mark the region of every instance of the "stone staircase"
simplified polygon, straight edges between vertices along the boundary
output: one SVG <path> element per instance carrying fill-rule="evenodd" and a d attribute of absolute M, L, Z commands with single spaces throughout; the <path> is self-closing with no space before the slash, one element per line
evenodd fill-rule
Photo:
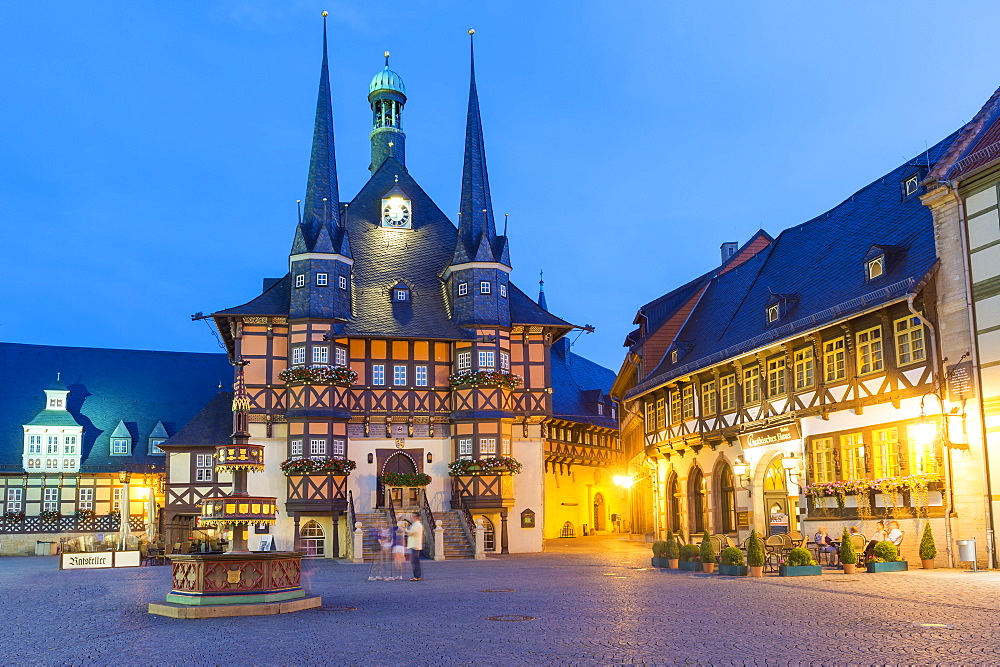
<path fill-rule="evenodd" d="M 434 513 L 435 520 L 444 526 L 444 551 L 446 559 L 470 558 L 474 557 L 474 548 L 467 538 L 461 524 L 461 519 L 457 511 L 442 511 Z M 389 525 L 388 512 L 381 510 L 376 510 L 368 513 L 360 513 L 356 514 L 355 520 L 361 522 L 364 531 L 363 544 L 363 557 L 366 562 L 370 562 L 379 553 L 380 549 L 376 535 L 379 530 Z M 433 541 L 433 535 L 427 536 Z"/>

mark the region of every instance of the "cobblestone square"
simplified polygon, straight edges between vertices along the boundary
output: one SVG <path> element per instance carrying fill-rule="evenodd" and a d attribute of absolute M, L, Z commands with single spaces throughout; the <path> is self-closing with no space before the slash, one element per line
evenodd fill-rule
<path fill-rule="evenodd" d="M 822 577 L 746 579 L 651 569 L 648 546 L 612 537 L 551 541 L 545 554 L 425 563 L 424 582 L 367 582 L 368 567 L 321 560 L 308 561 L 305 568 L 309 592 L 323 596 L 323 609 L 276 616 L 179 621 L 146 614 L 146 602 L 162 600 L 169 584 L 169 568 L 59 571 L 54 557 L 0 559 L 0 596 L 5 602 L 0 624 L 0 663 L 9 664 L 43 663 L 206 664 L 839 664 L 998 664 L 1000 574 L 944 570 L 847 576 L 828 569 Z"/>

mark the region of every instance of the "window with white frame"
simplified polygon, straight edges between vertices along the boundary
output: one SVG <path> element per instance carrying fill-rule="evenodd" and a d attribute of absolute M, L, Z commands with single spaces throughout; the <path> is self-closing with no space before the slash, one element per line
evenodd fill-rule
<path fill-rule="evenodd" d="M 117 455 L 125 455 L 129 454 L 129 446 L 130 440 L 125 438 L 112 438 L 111 440 L 112 454 Z"/>
<path fill-rule="evenodd" d="M 656 420 L 656 402 L 651 400 L 650 400 L 645 403 L 646 413 L 645 424 L 647 433 L 652 433 L 657 429 Z"/>
<path fill-rule="evenodd" d="M 688 420 L 694 418 L 695 411 L 694 406 L 694 384 L 689 384 L 684 386 L 682 392 L 682 420 Z"/>
<path fill-rule="evenodd" d="M 760 374 L 760 370 L 759 366 L 753 366 L 744 370 L 743 377 L 743 398 L 745 404 L 759 403 L 761 399 Z"/>
<path fill-rule="evenodd" d="M 40 454 L 42 451 L 42 435 L 29 435 L 29 445 L 28 454 Z"/>
<path fill-rule="evenodd" d="M 292 439 L 290 442 L 290 456 L 302 456 L 303 452 L 303 439 Z"/>
<path fill-rule="evenodd" d="M 295 287 L 300 288 L 305 286 L 305 274 L 297 274 L 295 277 Z"/>
<path fill-rule="evenodd" d="M 339 288 L 343 290 L 346 290 L 348 285 L 347 284 L 347 278 L 344 276 L 339 276 L 338 280 Z"/>
<path fill-rule="evenodd" d="M 501 282 L 498 286 L 499 293 L 501 297 L 506 298 L 507 296 L 507 286 L 506 284 Z"/>
<path fill-rule="evenodd" d="M 490 369 L 494 368 L 495 362 L 495 355 L 494 351 L 488 350 L 479 350 L 478 355 L 479 369 L 490 368 Z"/>
<path fill-rule="evenodd" d="M 196 454 L 196 459 L 195 482 L 208 482 L 212 481 L 214 464 L 212 454 Z"/>
<path fill-rule="evenodd" d="M 123 487 L 118 487 L 113 489 L 112 503 L 113 507 L 113 511 L 119 512 L 121 508 L 121 503 L 123 495 Z"/>
<path fill-rule="evenodd" d="M 80 488 L 78 491 L 78 509 L 85 510 L 93 510 L 94 492 L 94 488 Z"/>
<path fill-rule="evenodd" d="M 481 455 L 496 455 L 496 438 L 479 438 L 479 449 Z"/>
<path fill-rule="evenodd" d="M 480 294 L 491 294 L 491 283 L 487 281 L 480 281 Z"/>
<path fill-rule="evenodd" d="M 867 276 L 870 281 L 883 275 L 884 271 L 884 264 L 885 260 L 884 256 L 881 255 L 868 261 L 866 267 Z"/>
<path fill-rule="evenodd" d="M 894 321 L 894 327 L 897 361 L 898 365 L 903 365 L 923 361 L 926 357 L 924 345 L 923 326 L 919 318 L 911 316 Z"/>
<path fill-rule="evenodd" d="M 459 440 L 459 458 L 472 458 L 472 438 L 463 438 Z"/>
<path fill-rule="evenodd" d="M 663 396 L 657 399 L 655 406 L 655 428 L 658 430 L 663 430 L 666 426 L 666 400 Z"/>
<path fill-rule="evenodd" d="M 335 364 L 338 366 L 347 367 L 347 352 L 346 348 L 336 347 L 335 350 Z"/>
<path fill-rule="evenodd" d="M 43 511 L 59 511 L 59 496 L 60 490 L 57 488 L 45 488 L 43 491 Z"/>
<path fill-rule="evenodd" d="M 463 296 L 467 295 L 468 291 L 468 283 L 464 282 L 458 284 L 457 288 L 457 292 L 458 296 Z"/>
<path fill-rule="evenodd" d="M 163 438 L 150 438 L 149 443 L 149 450 L 151 454 L 162 454 L 165 452 L 158 446 L 166 440 Z"/>
<path fill-rule="evenodd" d="M 400 288 L 394 290 L 394 300 L 398 302 L 403 302 L 409 300 L 409 290 Z"/>
<path fill-rule="evenodd" d="M 310 456 L 326 456 L 326 439 L 310 439 Z"/>
<path fill-rule="evenodd" d="M 58 443 L 59 439 L 58 436 L 52 435 L 47 436 L 46 449 L 46 454 L 58 454 Z"/>
<path fill-rule="evenodd" d="M 680 389 L 676 387 L 668 393 L 670 393 L 669 419 L 671 424 L 676 425 L 681 421 L 681 394 Z"/>
<path fill-rule="evenodd" d="M 883 370 L 883 353 L 881 335 L 881 327 L 874 327 L 857 333 L 856 338 L 858 354 L 858 373 L 863 374 Z"/>
<path fill-rule="evenodd" d="M 771 304 L 766 309 L 766 319 L 769 324 L 778 320 L 780 315 L 780 308 L 779 304 Z"/>
<path fill-rule="evenodd" d="M 329 346 L 314 346 L 312 349 L 312 364 L 327 364 L 329 360 Z"/>
<path fill-rule="evenodd" d="M 831 382 L 845 379 L 846 373 L 845 339 L 841 337 L 833 340 L 825 341 L 823 345 L 823 357 L 825 372 L 825 378 L 826 382 Z"/>
<path fill-rule="evenodd" d="M 716 382 L 713 380 L 701 383 L 701 411 L 702 415 L 712 415 L 716 413 L 717 409 L 717 399 Z"/>
<path fill-rule="evenodd" d="M 402 386 L 407 384 L 407 367 L 404 365 L 394 365 L 393 372 L 393 384 L 396 386 Z"/>
<path fill-rule="evenodd" d="M 63 440 L 63 455 L 75 455 L 77 446 L 77 436 L 65 436 Z"/>
<path fill-rule="evenodd" d="M 415 367 L 415 382 L 416 386 L 428 386 L 428 367 L 424 365 L 419 365 Z"/>
<path fill-rule="evenodd" d="M 328 273 L 316 273 L 316 286 L 328 286 Z"/>
<path fill-rule="evenodd" d="M 773 397 L 783 395 L 786 391 L 786 357 L 780 356 L 771 359 L 767 361 L 768 396 Z"/>
<path fill-rule="evenodd" d="M 501 444 L 501 454 L 504 456 L 511 456 L 512 451 L 511 448 L 511 440 L 508 438 L 503 438 Z"/>
<path fill-rule="evenodd" d="M 385 385 L 385 364 L 374 364 L 372 367 L 372 385 Z"/>
<path fill-rule="evenodd" d="M 462 370 L 470 370 L 472 365 L 472 356 L 471 352 L 468 351 L 464 352 L 459 352 L 457 356 L 457 369 L 461 371 Z"/>
<path fill-rule="evenodd" d="M 345 441 L 342 439 L 332 439 L 332 456 L 336 458 L 345 458 Z"/>
<path fill-rule="evenodd" d="M 305 363 L 305 347 L 301 346 L 297 346 L 292 348 L 292 365 L 300 365 Z"/>
<path fill-rule="evenodd" d="M 796 389 L 805 389 L 813 386 L 814 382 L 814 356 L 812 346 L 808 346 L 795 351 L 793 357 L 793 366 Z"/>
<path fill-rule="evenodd" d="M 5 512 L 18 512 L 22 511 L 23 505 L 23 488 L 8 488 L 7 492 Z"/>
<path fill-rule="evenodd" d="M 49 407 L 61 408 L 63 405 L 63 400 L 59 398 L 51 398 L 49 401 Z"/>
<path fill-rule="evenodd" d="M 500 360 L 500 369 L 504 372 L 510 372 L 510 357 L 509 353 L 505 352 L 500 352 L 499 356 Z"/>
<path fill-rule="evenodd" d="M 604 404 L 602 403 L 597 403 L 597 412 L 599 416 L 603 416 L 604 414 Z"/>
<path fill-rule="evenodd" d="M 70 458 L 68 459 L 62 459 L 62 468 L 67 470 L 75 468 L 75 459 Z"/>

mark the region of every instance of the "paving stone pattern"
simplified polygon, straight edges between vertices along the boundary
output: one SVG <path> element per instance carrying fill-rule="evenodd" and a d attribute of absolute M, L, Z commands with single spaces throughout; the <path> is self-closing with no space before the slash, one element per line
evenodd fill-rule
<path fill-rule="evenodd" d="M 180 621 L 146 614 L 146 602 L 165 598 L 170 568 L 60 571 L 52 557 L 11 557 L 0 559 L 0 663 L 237 664 L 714 664 L 1000 664 L 1000 573 L 967 574 L 957 570 L 846 576 L 831 570 L 821 577 L 748 579 L 650 569 L 648 546 L 612 538 L 550 541 L 545 554 L 424 563 L 424 582 L 367 582 L 368 566 L 309 560 L 304 568 L 310 592 L 324 596 L 324 609 L 277 616 Z M 484 589 L 516 589 L 512 592 L 488 592 Z"/>

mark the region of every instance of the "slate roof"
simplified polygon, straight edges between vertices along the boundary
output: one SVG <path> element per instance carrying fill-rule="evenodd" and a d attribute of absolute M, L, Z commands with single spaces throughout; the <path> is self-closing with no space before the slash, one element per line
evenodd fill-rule
<path fill-rule="evenodd" d="M 684 353 L 674 365 L 667 356 L 628 396 L 636 396 L 673 379 L 778 340 L 840 320 L 876 305 L 897 300 L 920 283 L 937 264 L 931 213 L 920 201 L 919 193 L 903 198 L 901 188 L 902 180 L 913 172 L 916 160 L 936 162 L 957 135 L 953 134 L 916 158 L 900 166 L 864 188 L 830 211 L 781 233 L 772 243 L 742 265 L 713 277 L 701 299 L 675 340 L 683 344 Z M 865 279 L 864 258 L 874 244 L 899 247 L 884 276 L 870 282 Z M 789 312 L 777 322 L 768 325 L 765 318 L 765 305 L 774 294 L 792 295 L 795 299 Z"/>
<path fill-rule="evenodd" d="M 996 122 L 1000 115 L 1000 89 L 997 89 L 972 120 L 960 129 L 952 143 L 930 171 L 925 180 L 924 184 L 945 180 L 956 179 L 969 174 L 995 160 L 1000 153 L 1000 128 Z"/>
<path fill-rule="evenodd" d="M 191 446 L 216 446 L 230 443 L 233 430 L 233 419 L 232 404 L 234 393 L 230 391 L 226 392 L 220 391 L 189 421 L 183 426 L 175 434 L 162 444 L 161 448 L 168 449 L 172 446 L 186 447 Z"/>
<path fill-rule="evenodd" d="M 569 340 L 564 338 L 553 344 L 551 358 L 553 417 L 610 428 L 617 428 L 617 420 L 598 415 L 596 405 L 598 399 L 606 404 L 605 414 L 610 415 L 610 402 L 608 395 L 616 376 L 615 372 L 570 351 Z"/>
<path fill-rule="evenodd" d="M 23 425 L 33 419 L 45 406 L 45 390 L 59 372 L 70 393 L 67 398 L 68 412 L 83 428 L 82 471 L 119 470 L 126 461 L 130 465 L 164 464 L 164 455 L 148 455 L 148 438 L 161 420 L 168 433 L 173 433 L 192 418 L 218 391 L 218 383 L 230 384 L 233 372 L 225 354 L 213 354 L 86 348 L 0 343 L 0 470 L 20 469 L 23 449 Z M 133 439 L 132 457 L 109 456 L 109 437 L 121 420 Z"/>

